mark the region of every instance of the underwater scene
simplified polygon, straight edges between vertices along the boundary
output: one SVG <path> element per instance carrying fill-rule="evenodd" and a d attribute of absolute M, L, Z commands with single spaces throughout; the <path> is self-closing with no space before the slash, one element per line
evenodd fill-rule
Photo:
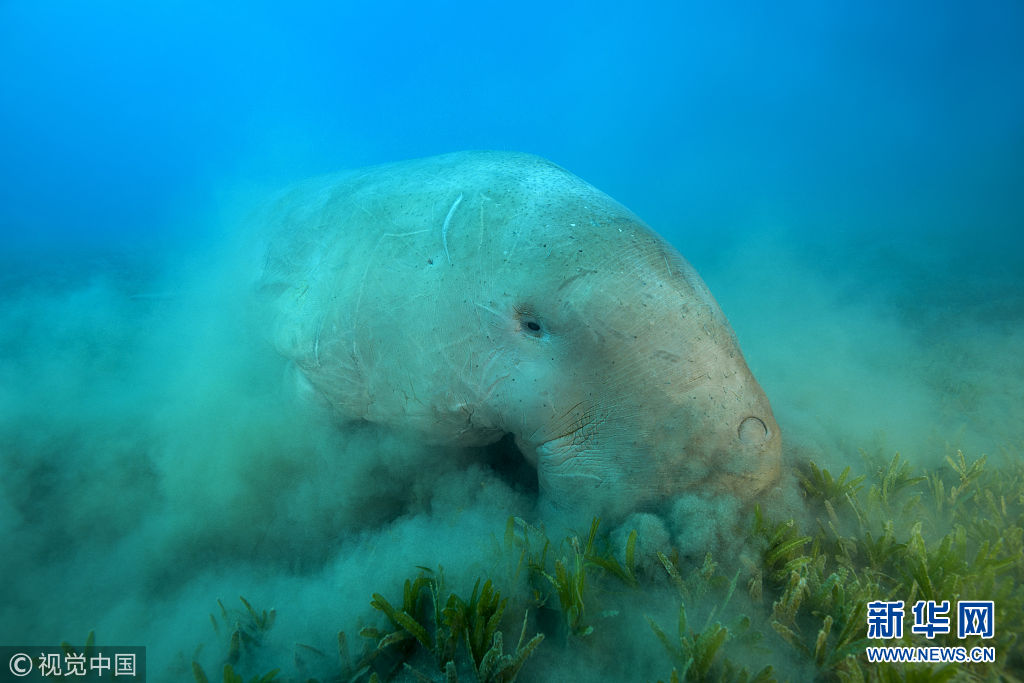
<path fill-rule="evenodd" d="M 180 682 L 528 681 L 1022 681 L 1024 666 L 1024 5 L 1014 0 L 977 3 L 749 2 L 354 2 L 234 3 L 5 0 L 0 13 L 0 679 Z"/>

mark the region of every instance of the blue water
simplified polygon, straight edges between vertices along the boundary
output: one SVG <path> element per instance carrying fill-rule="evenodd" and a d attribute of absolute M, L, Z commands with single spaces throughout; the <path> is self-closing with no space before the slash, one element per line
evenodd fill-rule
<path fill-rule="evenodd" d="M 216 662 L 208 612 L 240 593 L 278 609 L 281 642 L 325 643 L 369 614 L 369 593 L 399 583 L 419 565 L 445 564 L 457 578 L 487 567 L 489 534 L 501 534 L 507 514 L 528 514 L 529 495 L 478 469 L 425 468 L 406 444 L 345 438 L 278 405 L 279 366 L 224 313 L 238 310 L 245 283 L 232 281 L 246 208 L 282 185 L 330 171 L 467 149 L 520 150 L 548 157 L 622 202 L 673 243 L 698 268 L 735 328 L 749 364 L 769 396 L 786 439 L 787 455 L 842 466 L 861 449 L 900 453 L 923 466 L 937 465 L 951 449 L 1019 458 L 1024 436 L 1024 6 L 1012 0 L 977 3 L 505 3 L 79 3 L 8 0 L 0 5 L 0 529 L 10 551 L 0 561 L 0 643 L 76 641 L 94 627 L 101 641 L 148 644 L 153 680 L 189 680 L 188 663 L 201 642 Z M 562 676 L 596 676 L 585 662 L 569 662 Z M 486 483 L 493 496 L 468 495 Z"/>

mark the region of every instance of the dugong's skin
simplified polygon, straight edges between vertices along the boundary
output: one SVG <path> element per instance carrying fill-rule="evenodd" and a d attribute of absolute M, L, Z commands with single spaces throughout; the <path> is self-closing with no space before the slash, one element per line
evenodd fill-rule
<path fill-rule="evenodd" d="M 536 156 L 499 152 L 467 152 L 380 166 L 311 180 L 283 193 L 268 212 L 266 249 L 260 289 L 272 312 L 273 342 L 341 417 L 414 431 L 431 443 L 484 446 L 511 432 L 524 456 L 537 468 L 542 502 L 555 508 L 613 515 L 653 508 L 678 492 L 729 492 L 747 500 L 777 482 L 780 471 L 780 432 L 764 393 L 748 369 L 731 328 L 702 280 L 680 254 L 624 207 L 569 172 Z"/>

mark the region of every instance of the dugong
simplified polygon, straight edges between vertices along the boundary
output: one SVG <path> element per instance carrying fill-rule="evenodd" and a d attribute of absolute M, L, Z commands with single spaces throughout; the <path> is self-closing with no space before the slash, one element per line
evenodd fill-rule
<path fill-rule="evenodd" d="M 656 510 L 679 493 L 730 494 L 747 501 L 779 480 L 781 435 L 766 396 L 746 365 L 731 327 L 703 281 L 679 252 L 615 200 L 558 166 L 534 155 L 500 152 L 464 152 L 362 169 L 310 180 L 284 191 L 266 210 L 259 294 L 271 314 L 267 328 L 278 351 L 293 362 L 300 378 L 343 420 L 362 420 L 415 433 L 426 443 L 481 447 L 512 433 L 522 455 L 536 468 L 541 509 L 621 516 L 633 511 Z"/>

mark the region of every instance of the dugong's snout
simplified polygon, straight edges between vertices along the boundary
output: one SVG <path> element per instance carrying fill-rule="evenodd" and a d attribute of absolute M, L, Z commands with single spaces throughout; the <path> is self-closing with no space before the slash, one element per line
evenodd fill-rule
<path fill-rule="evenodd" d="M 764 395 L 751 375 L 745 377 L 748 392 L 739 406 L 708 398 L 707 389 L 647 403 L 650 409 L 623 409 L 621 394 L 616 399 L 620 412 L 610 411 L 605 418 L 586 421 L 582 414 L 575 418 L 574 429 L 530 447 L 520 439 L 520 448 L 538 468 L 543 507 L 562 513 L 576 513 L 620 518 L 637 511 L 668 515 L 681 495 L 724 496 L 748 504 L 777 485 L 781 477 L 781 432 Z M 601 408 L 587 409 L 586 413 L 602 413 Z"/>
<path fill-rule="evenodd" d="M 710 498 L 725 497 L 742 505 L 751 504 L 776 487 L 781 479 L 781 432 L 770 410 L 766 405 L 764 411 L 742 411 L 742 416 L 713 420 L 702 414 L 698 429 L 656 433 L 649 456 L 660 464 L 651 475 L 656 484 L 645 491 L 636 491 L 633 510 L 623 507 L 617 510 L 612 506 L 606 506 L 604 510 L 621 514 L 633 511 L 649 512 L 669 518 L 680 497 L 700 496 Z"/>
<path fill-rule="evenodd" d="M 782 435 L 764 391 L 738 353 L 727 364 L 730 377 L 721 384 L 686 396 L 684 405 L 700 405 L 695 420 L 689 422 L 692 432 L 678 436 L 685 441 L 682 468 L 687 473 L 678 484 L 681 489 L 713 491 L 729 495 L 743 501 L 751 501 L 777 485 L 781 477 L 781 455 Z"/>

